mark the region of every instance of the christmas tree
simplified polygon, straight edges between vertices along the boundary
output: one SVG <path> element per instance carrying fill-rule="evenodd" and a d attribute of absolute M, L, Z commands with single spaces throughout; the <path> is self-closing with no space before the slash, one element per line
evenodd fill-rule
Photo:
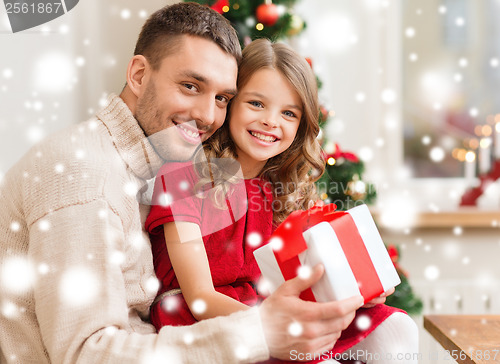
<path fill-rule="evenodd" d="M 323 142 L 323 146 L 325 153 L 326 167 L 325 172 L 317 183 L 318 191 L 322 199 L 327 203 L 335 203 L 338 210 L 347 210 L 360 204 L 370 204 L 374 202 L 376 198 L 376 191 L 373 185 L 363 181 L 364 164 L 354 153 L 342 151 L 338 144 L 334 144 L 327 142 Z"/>
<path fill-rule="evenodd" d="M 274 41 L 299 34 L 304 29 L 306 25 L 300 16 L 294 13 L 293 6 L 297 0 L 199 0 L 193 0 L 200 4 L 207 5 L 222 14 L 230 21 L 237 32 L 242 46 L 257 38 L 267 38 Z"/>

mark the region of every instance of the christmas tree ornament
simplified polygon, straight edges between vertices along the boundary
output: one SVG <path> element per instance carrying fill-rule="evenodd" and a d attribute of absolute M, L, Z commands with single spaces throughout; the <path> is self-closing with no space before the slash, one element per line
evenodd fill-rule
<path fill-rule="evenodd" d="M 265 0 L 267 1 L 263 4 L 259 5 L 256 10 L 256 17 L 257 21 L 261 23 L 265 26 L 271 26 L 275 25 L 278 20 L 280 16 L 280 12 L 278 7 L 269 0 Z"/>
<path fill-rule="evenodd" d="M 228 11 L 229 9 L 229 0 L 217 0 L 211 7 L 211 8 L 221 14 L 222 14 Z"/>
<path fill-rule="evenodd" d="M 304 22 L 301 17 L 296 14 L 291 15 L 290 23 L 290 27 L 287 32 L 287 35 L 292 36 L 299 34 L 304 28 Z"/>

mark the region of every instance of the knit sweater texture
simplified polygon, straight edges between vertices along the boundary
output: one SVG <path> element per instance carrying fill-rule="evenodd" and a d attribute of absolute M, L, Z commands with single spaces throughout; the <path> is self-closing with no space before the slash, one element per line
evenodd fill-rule
<path fill-rule="evenodd" d="M 0 182 L 0 363 L 177 363 L 233 363 L 254 362 L 267 359 L 269 355 L 262 328 L 258 309 L 254 308 L 227 316 L 203 321 L 189 327 L 163 327 L 157 335 L 153 326 L 148 323 L 149 308 L 157 293 L 158 282 L 154 274 L 149 238 L 142 227 L 149 212 L 147 181 L 153 178 L 164 161 L 157 155 L 127 106 L 119 96 L 111 95 L 107 106 L 90 120 L 53 135 L 29 151 L 5 176 Z"/>

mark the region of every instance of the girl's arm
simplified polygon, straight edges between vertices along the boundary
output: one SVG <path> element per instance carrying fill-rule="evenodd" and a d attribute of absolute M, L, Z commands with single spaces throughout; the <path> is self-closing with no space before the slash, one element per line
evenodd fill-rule
<path fill-rule="evenodd" d="M 195 318 L 199 320 L 228 315 L 237 311 L 245 310 L 250 307 L 236 300 L 218 292 L 214 288 L 207 255 L 205 249 L 200 228 L 197 224 L 188 222 L 171 222 L 163 225 L 166 243 L 169 256 L 183 295 L 186 302 Z M 207 306 L 203 312 L 198 309 L 203 306 L 203 302 Z"/>

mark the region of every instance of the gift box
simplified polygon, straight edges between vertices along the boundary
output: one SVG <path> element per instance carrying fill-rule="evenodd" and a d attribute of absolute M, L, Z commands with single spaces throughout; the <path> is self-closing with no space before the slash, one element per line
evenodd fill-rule
<path fill-rule="evenodd" d="M 270 238 L 268 244 L 254 251 L 254 255 L 264 278 L 269 282 L 271 292 L 278 288 L 284 281 L 295 277 L 302 266 L 313 267 L 319 263 L 325 266 L 325 274 L 312 288 L 302 292 L 301 298 L 310 301 L 324 302 L 343 299 L 361 294 L 367 302 L 400 283 L 400 279 L 368 209 L 366 205 L 361 205 L 347 211 L 335 211 L 335 204 L 330 204 L 320 207 L 316 206 L 307 211 L 297 211 L 291 214 L 276 230 Z"/>

